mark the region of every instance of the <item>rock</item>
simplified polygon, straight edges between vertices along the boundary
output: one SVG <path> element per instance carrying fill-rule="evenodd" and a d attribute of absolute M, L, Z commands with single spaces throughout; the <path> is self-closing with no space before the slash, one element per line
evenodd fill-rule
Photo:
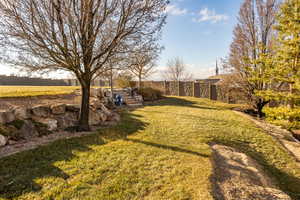
<path fill-rule="evenodd" d="M 108 118 L 108 117 L 105 113 L 100 111 L 100 113 L 98 110 L 98 114 L 102 122 L 105 122 Z"/>
<path fill-rule="evenodd" d="M 7 144 L 8 140 L 5 136 L 1 135 L 0 136 L 0 147 L 5 146 Z"/>
<path fill-rule="evenodd" d="M 47 126 L 47 130 L 52 131 L 56 130 L 58 127 L 58 121 L 56 119 L 48 118 L 40 118 L 34 117 L 36 118 L 33 118 L 34 121 L 45 125 Z"/>
<path fill-rule="evenodd" d="M 109 110 L 105 105 L 101 103 L 100 108 L 107 116 L 111 116 L 112 115 L 112 111 Z"/>
<path fill-rule="evenodd" d="M 30 119 L 31 118 L 31 114 L 29 109 L 22 107 L 17 107 L 13 109 L 13 112 L 16 118 L 17 119 L 22 120 L 26 119 Z"/>
<path fill-rule="evenodd" d="M 63 130 L 67 128 L 76 126 L 78 122 L 78 114 L 74 112 L 66 112 L 64 115 L 56 117 L 56 119 L 58 123 L 58 128 Z"/>
<path fill-rule="evenodd" d="M 141 95 L 136 95 L 135 97 L 136 101 L 140 102 L 141 104 L 143 101 L 143 96 Z"/>
<path fill-rule="evenodd" d="M 96 98 L 91 98 L 90 102 L 90 106 L 95 109 L 101 109 L 102 103 Z"/>
<path fill-rule="evenodd" d="M 39 105 L 40 106 L 36 106 L 32 108 L 32 112 L 35 116 L 42 117 L 48 117 L 50 114 L 50 108 L 49 106 Z"/>
<path fill-rule="evenodd" d="M 39 133 L 37 131 L 35 125 L 31 122 L 33 121 L 25 120 L 23 125 L 19 131 L 18 129 L 18 136 L 22 138 L 27 139 L 27 140 L 32 138 L 34 137 L 38 137 L 39 135 Z"/>
<path fill-rule="evenodd" d="M 8 145 L 14 145 L 18 143 L 17 141 L 13 140 L 9 140 L 8 143 Z"/>
<path fill-rule="evenodd" d="M 67 104 L 66 107 L 66 111 L 73 112 L 79 112 L 80 110 L 80 105 L 76 104 Z"/>
<path fill-rule="evenodd" d="M 102 121 L 101 115 L 95 110 L 90 109 L 89 114 L 89 124 L 92 125 L 99 125 Z"/>
<path fill-rule="evenodd" d="M 102 103 L 97 98 L 95 101 L 94 99 L 91 103 L 91 107 L 95 109 L 95 110 L 99 110 L 98 109 L 105 113 L 108 117 L 110 115 L 113 113 Z"/>
<path fill-rule="evenodd" d="M 57 105 L 53 105 L 50 107 L 52 114 L 58 115 L 60 114 L 64 114 L 66 111 L 66 105 L 64 104 L 55 104 Z"/>
<path fill-rule="evenodd" d="M 2 124 L 6 124 L 11 122 L 15 120 L 15 116 L 13 112 L 11 111 L 2 111 L 4 110 L 0 111 L 0 123 Z"/>
<path fill-rule="evenodd" d="M 112 121 L 116 121 L 117 122 L 121 120 L 121 118 L 119 114 L 117 113 L 112 113 L 111 117 L 107 120 Z"/>
<path fill-rule="evenodd" d="M 293 130 L 292 132 L 294 137 L 298 140 L 300 141 L 300 130 Z"/>
<path fill-rule="evenodd" d="M 102 89 L 103 88 L 99 88 L 97 93 L 97 97 L 100 101 L 104 96 L 104 93 Z"/>

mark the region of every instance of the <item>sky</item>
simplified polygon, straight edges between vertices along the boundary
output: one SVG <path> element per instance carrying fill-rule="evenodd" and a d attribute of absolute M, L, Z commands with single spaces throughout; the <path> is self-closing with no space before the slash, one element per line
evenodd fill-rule
<path fill-rule="evenodd" d="M 233 29 L 237 22 L 237 17 L 242 0 L 171 0 L 166 10 L 168 14 L 167 22 L 163 30 L 162 39 L 160 42 L 165 48 L 157 62 L 157 73 L 153 75 L 150 79 L 161 79 L 161 71 L 164 70 L 168 60 L 177 57 L 181 58 L 187 66 L 188 71 L 192 72 L 193 78 L 197 79 L 206 78 L 211 75 L 214 75 L 216 59 L 222 58 L 228 55 L 231 42 Z M 18 74 L 21 72 L 2 65 L 0 73 L 8 75 L 13 74 Z M 54 73 L 47 75 L 51 78 L 66 78 L 64 73 Z"/>
<path fill-rule="evenodd" d="M 168 60 L 178 56 L 184 61 L 188 67 L 188 70 L 193 73 L 194 78 L 205 78 L 215 73 L 215 66 L 216 60 L 224 57 L 228 55 L 230 45 L 232 41 L 232 35 L 233 29 L 237 22 L 237 17 L 242 0 L 171 0 L 171 1 L 167 9 L 168 16 L 167 23 L 164 29 L 161 42 L 165 49 L 161 55 L 158 64 L 160 71 L 164 69 Z"/>

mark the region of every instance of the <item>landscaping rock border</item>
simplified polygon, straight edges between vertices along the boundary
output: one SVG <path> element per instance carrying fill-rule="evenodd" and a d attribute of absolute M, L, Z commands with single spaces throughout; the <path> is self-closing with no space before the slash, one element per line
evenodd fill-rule
<path fill-rule="evenodd" d="M 295 139 L 290 131 L 281 128 L 281 127 L 270 124 L 263 120 L 258 120 L 253 117 L 241 112 L 237 111 L 232 111 L 237 114 L 247 118 L 253 122 L 258 127 L 264 130 L 265 131 L 282 144 L 282 145 L 296 160 L 299 167 L 300 167 L 300 142 Z"/>
<path fill-rule="evenodd" d="M 29 140 L 35 137 L 40 137 L 51 134 L 55 132 L 74 130 L 77 125 L 79 117 L 80 105 L 74 104 L 59 104 L 55 104 L 45 105 L 36 105 L 30 108 L 20 107 L 13 107 L 8 110 L 4 110 L 0 111 L 0 146 L 4 146 L 8 144 L 14 143 L 20 140 Z M 89 122 L 91 126 L 98 126 L 107 123 L 117 121 L 119 120 L 118 114 L 111 111 L 95 97 L 91 97 L 90 113 L 90 120 Z"/>

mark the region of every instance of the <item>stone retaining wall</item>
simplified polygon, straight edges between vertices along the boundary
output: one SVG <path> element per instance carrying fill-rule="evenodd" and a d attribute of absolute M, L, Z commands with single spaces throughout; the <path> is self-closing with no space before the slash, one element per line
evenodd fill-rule
<path fill-rule="evenodd" d="M 52 134 L 50 133 L 64 130 L 69 131 L 74 131 L 76 127 L 78 122 L 80 109 L 80 105 L 74 104 L 54 104 L 50 105 L 37 105 L 33 107 L 29 108 L 19 107 L 15 107 L 9 110 L 0 110 L 0 147 L 10 143 L 13 143 L 19 140 L 29 140 L 33 137 L 39 137 L 45 135 Z M 118 114 L 111 111 L 95 97 L 91 97 L 91 103 L 89 115 L 89 122 L 91 126 L 100 125 L 108 121 L 118 121 L 120 117 Z"/>

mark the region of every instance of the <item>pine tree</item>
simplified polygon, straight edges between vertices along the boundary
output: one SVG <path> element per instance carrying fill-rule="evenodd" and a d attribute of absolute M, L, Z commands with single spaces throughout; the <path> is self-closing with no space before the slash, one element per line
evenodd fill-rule
<path fill-rule="evenodd" d="M 282 89 L 276 90 L 270 90 L 263 94 L 266 98 L 283 101 L 287 102 L 293 110 L 296 101 L 300 100 L 300 94 L 299 96 L 300 86 L 300 0 L 286 0 L 281 7 L 280 13 L 277 18 L 277 24 L 275 28 L 278 32 L 278 40 L 277 51 L 274 59 L 271 55 L 268 56 L 264 55 L 262 60 L 268 68 L 268 72 L 266 72 L 264 78 L 269 79 L 270 85 L 279 84 L 283 86 L 289 85 L 289 91 L 283 91 Z"/>

